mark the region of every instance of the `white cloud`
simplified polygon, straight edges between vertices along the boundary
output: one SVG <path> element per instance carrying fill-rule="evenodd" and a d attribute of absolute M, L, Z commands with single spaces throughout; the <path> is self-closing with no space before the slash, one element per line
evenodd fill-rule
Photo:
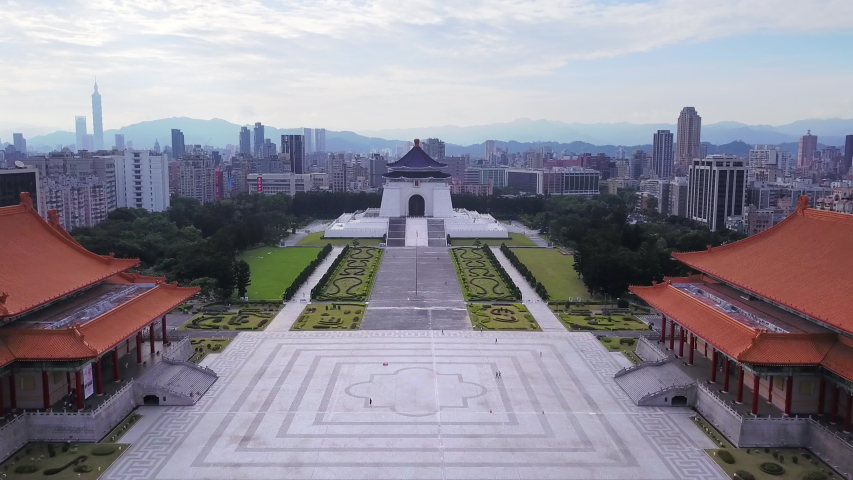
<path fill-rule="evenodd" d="M 678 87 L 675 77 L 651 83 L 628 74 L 618 82 L 598 78 L 594 69 L 600 59 L 619 58 L 676 45 L 758 33 L 791 34 L 850 32 L 853 4 L 850 0 L 650 0 L 646 2 L 602 0 L 169 0 L 0 1 L 0 11 L 11 12 L 0 26 L 0 47 L 8 70 L 0 84 L 0 104 L 20 117 L 21 124 L 72 125 L 72 116 L 88 112 L 92 78 L 97 74 L 104 98 L 106 127 L 111 128 L 141 120 L 168 116 L 219 117 L 238 122 L 262 121 L 275 126 L 324 125 L 338 130 L 440 124 L 488 123 L 526 116 L 576 121 L 656 121 L 662 106 L 682 104 L 679 92 L 667 96 L 658 90 Z M 736 96 L 713 107 L 730 108 L 721 118 L 744 120 L 746 98 Z M 843 116 L 846 102 L 805 107 L 793 116 L 817 112 Z M 761 82 L 761 72 L 737 80 L 755 88 Z M 840 75 L 825 81 L 842 96 Z M 773 91 L 797 84 L 781 76 Z M 701 98 L 702 92 L 693 88 L 684 93 Z M 698 71 L 682 72 L 694 82 Z"/>

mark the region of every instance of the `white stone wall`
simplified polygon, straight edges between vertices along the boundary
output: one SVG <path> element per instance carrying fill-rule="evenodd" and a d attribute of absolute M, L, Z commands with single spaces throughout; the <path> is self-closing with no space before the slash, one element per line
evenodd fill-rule
<path fill-rule="evenodd" d="M 425 213 L 426 217 L 445 218 L 454 216 L 450 194 L 450 188 L 448 184 L 440 182 L 422 182 L 387 182 L 384 187 L 380 213 L 381 218 L 408 216 L 409 199 L 415 195 L 421 195 L 425 202 Z"/>

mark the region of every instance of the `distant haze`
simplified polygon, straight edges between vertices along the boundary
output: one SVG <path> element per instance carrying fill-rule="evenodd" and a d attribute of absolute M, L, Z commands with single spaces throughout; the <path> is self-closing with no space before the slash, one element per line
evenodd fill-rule
<path fill-rule="evenodd" d="M 0 85 L 0 139 L 8 141 L 7 131 L 29 124 L 28 137 L 54 130 L 73 131 L 75 115 L 87 115 L 91 132 L 91 94 L 96 76 L 103 99 L 104 127 L 108 130 L 149 120 L 174 117 L 225 118 L 239 125 L 260 121 L 273 125 L 375 133 L 440 125 L 490 125 L 532 117 L 587 124 L 626 122 L 641 124 L 674 124 L 682 107 L 695 106 L 707 125 L 733 118 L 751 125 L 790 123 L 801 118 L 853 118 L 853 22 L 853 0 L 311 0 L 148 0 L 142 1 L 0 0 L 0 48 L 6 72 Z M 618 139 L 591 129 L 577 129 L 588 140 L 632 142 L 630 128 Z M 473 132 L 459 142 L 483 138 Z"/>

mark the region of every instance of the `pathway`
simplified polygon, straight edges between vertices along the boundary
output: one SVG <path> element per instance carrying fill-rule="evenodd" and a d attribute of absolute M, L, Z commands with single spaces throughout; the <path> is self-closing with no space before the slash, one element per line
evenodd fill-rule
<path fill-rule="evenodd" d="M 426 218 L 422 217 L 408 217 L 406 220 L 406 247 L 422 246 L 427 247 L 429 238 L 428 231 L 428 223 Z"/>
<path fill-rule="evenodd" d="M 543 331 L 560 332 L 564 332 L 567 330 L 560 321 L 550 309 L 547 303 L 541 299 L 501 251 L 499 247 L 490 247 L 494 254 L 511 278 L 521 291 L 523 303 L 535 318 Z"/>
<path fill-rule="evenodd" d="M 509 225 L 507 226 L 507 230 L 514 233 L 521 233 L 525 235 L 529 238 L 539 247 L 548 247 L 548 242 L 539 236 L 537 231 L 528 228 L 519 222 L 514 221 Z"/>
<path fill-rule="evenodd" d="M 343 246 L 333 247 L 330 253 L 298 291 L 292 300 L 288 301 L 266 329 L 266 331 L 288 331 L 299 316 L 304 308 L 310 301 L 311 296 L 310 294 L 311 290 L 319 281 L 334 261 L 342 252 Z"/>
<path fill-rule="evenodd" d="M 285 240 L 285 246 L 293 246 L 303 239 L 307 234 L 325 230 L 331 222 L 325 221 L 314 221 L 306 227 L 301 229 L 297 229 L 297 233 L 292 235 Z"/>

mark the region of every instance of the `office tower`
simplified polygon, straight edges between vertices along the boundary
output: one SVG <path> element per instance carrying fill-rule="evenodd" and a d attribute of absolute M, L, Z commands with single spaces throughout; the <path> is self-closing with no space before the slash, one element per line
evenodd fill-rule
<path fill-rule="evenodd" d="M 495 152 L 496 154 L 495 146 L 495 140 L 487 140 L 485 143 L 485 147 L 484 158 L 487 165 L 495 165 Z"/>
<path fill-rule="evenodd" d="M 445 143 L 437 138 L 429 138 L 422 145 L 423 150 L 432 158 L 440 162 L 445 158 Z"/>
<path fill-rule="evenodd" d="M 853 135 L 847 135 L 845 138 L 845 143 L 843 160 L 839 167 L 840 167 L 840 174 L 848 174 L 850 170 L 853 165 Z"/>
<path fill-rule="evenodd" d="M 212 160 L 209 156 L 202 154 L 185 155 L 182 161 L 178 163 L 178 171 L 179 181 L 176 193 L 178 197 L 195 199 L 202 203 L 207 203 L 215 200 L 215 171 Z"/>
<path fill-rule="evenodd" d="M 628 166 L 627 177 L 631 179 L 636 180 L 642 175 L 642 171 L 646 156 L 645 151 L 641 149 L 636 149 L 628 161 Z"/>
<path fill-rule="evenodd" d="M 785 176 L 791 173 L 794 167 L 792 163 L 790 154 L 779 147 L 764 145 L 765 146 L 756 145 L 749 153 L 749 159 L 748 166 L 751 180 L 768 181 L 776 181 L 778 176 Z"/>
<path fill-rule="evenodd" d="M 39 171 L 33 167 L 28 168 L 0 169 L 0 207 L 19 205 L 21 201 L 19 196 L 23 192 L 28 192 L 33 202 L 33 206 L 41 207 L 40 201 L 41 195 Z M 42 208 L 37 208 L 43 216 L 45 213 Z"/>
<path fill-rule="evenodd" d="M 264 154 L 263 148 L 264 144 L 264 126 L 260 122 L 256 122 L 253 131 L 254 135 L 253 142 L 253 155 L 257 158 L 263 158 Z"/>
<path fill-rule="evenodd" d="M 330 192 L 343 192 L 347 191 L 347 182 L 345 154 L 344 153 L 330 154 L 327 163 L 327 174 Z"/>
<path fill-rule="evenodd" d="M 121 151 L 125 150 L 125 138 L 124 134 L 115 134 L 115 149 Z M 160 146 L 156 144 L 156 140 L 154 145 Z"/>
<path fill-rule="evenodd" d="M 252 151 L 251 146 L 251 134 L 248 128 L 244 126 L 241 129 L 239 135 L 239 154 L 250 155 Z"/>
<path fill-rule="evenodd" d="M 122 154 L 112 157 L 115 162 L 116 192 L 118 207 L 141 208 L 154 212 L 164 211 L 170 206 L 169 193 L 168 162 L 165 156 L 159 155 L 153 155 L 147 150 L 127 150 Z"/>
<path fill-rule="evenodd" d="M 309 128 L 303 128 L 304 148 L 306 154 L 313 153 L 315 152 L 315 140 L 313 132 L 313 129 Z"/>
<path fill-rule="evenodd" d="M 800 137 L 798 148 L 797 167 L 810 167 L 814 162 L 814 155 L 817 148 L 818 137 L 811 134 L 809 129 L 806 135 Z"/>
<path fill-rule="evenodd" d="M 672 177 L 673 160 L 673 134 L 668 130 L 658 130 L 653 137 L 653 144 L 651 168 L 655 175 L 661 179 L 668 179 Z"/>
<path fill-rule="evenodd" d="M 155 141 L 153 149 L 154 152 L 159 155 L 161 152 L 161 147 L 157 138 Z"/>
<path fill-rule="evenodd" d="M 686 169 L 692 165 L 692 160 L 696 158 L 701 158 L 701 118 L 694 107 L 684 107 L 678 119 L 677 132 L 677 146 L 675 160 L 677 165 L 682 169 Z"/>
<path fill-rule="evenodd" d="M 304 137 L 301 135 L 281 135 L 281 146 L 282 156 L 287 155 L 291 165 L 291 172 L 298 174 L 306 173 L 304 170 L 304 159 L 305 155 L 304 146 Z"/>
<path fill-rule="evenodd" d="M 369 160 L 368 166 L 369 184 L 370 188 L 378 188 L 382 186 L 384 182 L 384 178 L 381 176 L 387 173 L 387 163 L 381 154 L 372 154 Z"/>
<path fill-rule="evenodd" d="M 90 152 L 95 151 L 94 140 L 94 135 L 90 134 L 86 134 L 84 135 L 83 136 L 83 150 L 89 151 Z"/>
<path fill-rule="evenodd" d="M 272 143 L 270 139 L 264 139 L 263 156 L 264 159 L 268 159 L 273 157 L 277 155 L 277 148 L 276 144 Z"/>
<path fill-rule="evenodd" d="M 747 182 L 747 171 L 744 161 L 730 155 L 712 155 L 704 159 L 694 159 L 689 169 L 688 186 L 687 217 L 705 223 L 710 230 L 715 231 L 725 227 L 727 217 L 743 216 Z"/>
<path fill-rule="evenodd" d="M 85 116 L 76 116 L 75 119 L 76 143 L 75 147 L 76 151 L 85 150 L 83 137 L 87 134 L 87 124 Z"/>
<path fill-rule="evenodd" d="M 178 159 L 185 155 L 186 151 L 185 147 L 184 134 L 178 129 L 172 129 L 171 134 L 172 138 L 171 149 L 172 159 Z"/>
<path fill-rule="evenodd" d="M 13 133 L 13 143 L 15 151 L 20 153 L 27 154 L 27 150 L 26 141 L 22 133 Z"/>
<path fill-rule="evenodd" d="M 314 130 L 314 134 L 315 138 L 314 145 L 315 152 L 326 152 L 326 128 L 318 128 Z"/>
<path fill-rule="evenodd" d="M 98 91 L 98 86 L 95 81 L 94 88 L 94 92 L 92 95 L 93 123 L 94 143 L 94 150 L 103 150 L 104 148 L 103 128 L 101 96 Z"/>

